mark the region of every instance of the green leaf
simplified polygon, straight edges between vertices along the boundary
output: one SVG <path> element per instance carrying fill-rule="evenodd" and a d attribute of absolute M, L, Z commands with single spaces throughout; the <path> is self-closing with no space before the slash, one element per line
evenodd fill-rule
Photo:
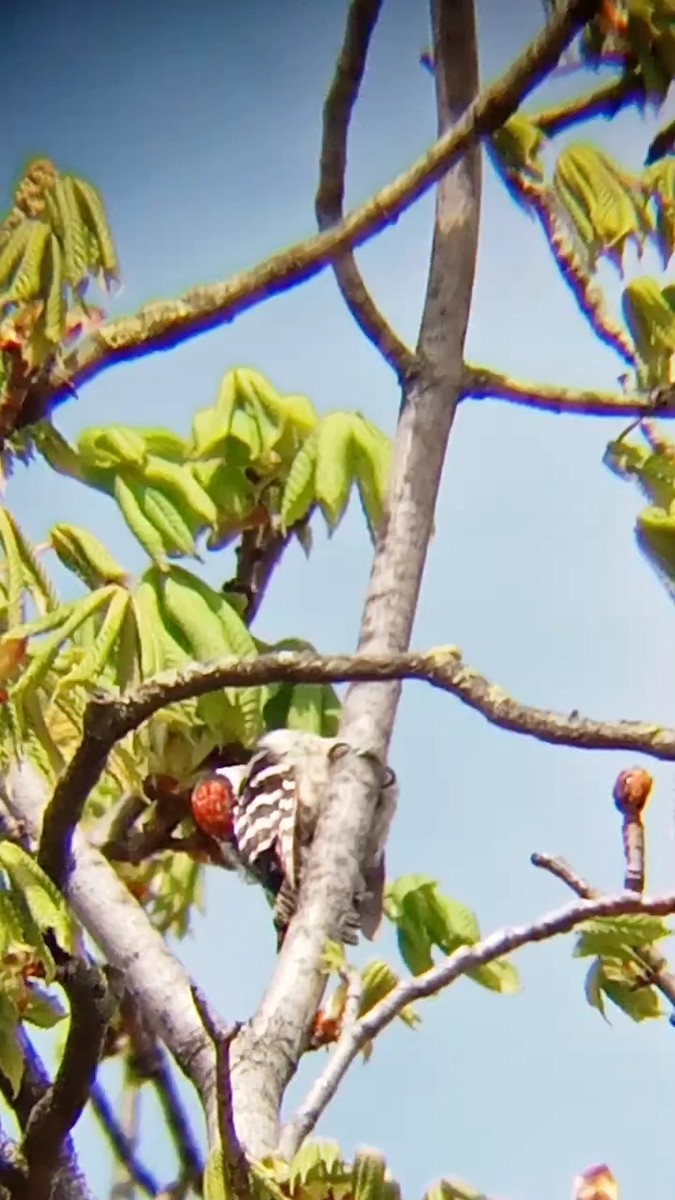
<path fill-rule="evenodd" d="M 316 474 L 319 443 L 319 434 L 315 431 L 307 438 L 294 459 L 287 477 L 281 502 L 280 519 L 285 528 L 288 529 L 308 513 L 316 497 Z"/>
<path fill-rule="evenodd" d="M 78 602 L 65 621 L 48 637 L 40 644 L 30 664 L 20 677 L 13 690 L 14 698 L 38 687 L 53 664 L 62 643 L 72 636 L 78 628 L 96 612 L 110 601 L 118 589 L 116 585 L 112 584 L 88 595 Z"/>
<path fill-rule="evenodd" d="M 130 602 L 130 595 L 126 589 L 118 588 L 110 603 L 93 645 L 78 664 L 61 679 L 57 690 L 61 690 L 81 684 L 94 685 L 107 667 L 114 662 L 115 651 Z"/>
<path fill-rule="evenodd" d="M 515 967 L 505 959 L 498 959 L 468 973 L 468 978 L 484 987 L 504 995 L 512 995 L 520 992 L 520 981 L 518 973 Z"/>
<path fill-rule="evenodd" d="M 56 996 L 52 996 L 35 984 L 31 984 L 28 990 L 28 999 L 22 1010 L 22 1018 L 34 1026 L 47 1029 L 53 1027 L 68 1016 L 65 1009 Z"/>
<path fill-rule="evenodd" d="M 382 522 L 391 464 L 391 440 L 374 425 L 358 414 L 354 420 L 352 446 L 352 466 L 361 502 L 373 538 Z"/>
<path fill-rule="evenodd" d="M 356 1152 L 352 1167 L 352 1192 L 353 1200 L 382 1200 L 383 1185 L 385 1180 L 386 1166 L 384 1157 L 376 1151 L 367 1149 L 361 1149 Z"/>
<path fill-rule="evenodd" d="M 0 1069 L 8 1081 L 13 1095 L 17 1093 L 23 1076 L 24 1064 L 23 1056 L 18 1034 L 18 1015 L 16 1007 L 7 995 L 0 990 Z"/>
<path fill-rule="evenodd" d="M 147 457 L 146 445 L 142 436 L 133 429 L 121 426 L 111 426 L 104 428 L 91 428 L 82 432 L 77 439 L 77 448 L 80 459 L 86 468 L 98 470 L 113 470 L 121 466 L 143 467 Z"/>
<path fill-rule="evenodd" d="M 584 986 L 585 996 L 589 1005 L 597 1010 L 606 1021 L 605 1007 L 603 993 L 603 978 L 602 963 L 600 959 L 596 959 L 591 965 L 587 973 Z"/>
<path fill-rule="evenodd" d="M 18 904 L 12 892 L 8 891 L 3 885 L 0 889 L 0 956 L 1 958 L 11 945 L 23 943 L 25 939 L 24 923 L 22 919 L 22 906 Z"/>
<path fill-rule="evenodd" d="M 290 701 L 286 707 L 281 724 L 274 726 L 317 733 L 322 736 L 332 736 L 336 729 L 336 718 L 339 722 L 340 703 L 332 686 L 328 684 L 307 684 L 301 683 L 289 686 Z"/>
<path fill-rule="evenodd" d="M 32 546 L 24 534 L 17 522 L 8 510 L 3 510 L 13 532 L 15 545 L 20 559 L 23 586 L 28 590 L 40 616 L 58 607 L 58 597 Z"/>
<path fill-rule="evenodd" d="M 188 447 L 186 440 L 172 431 L 164 428 L 146 427 L 134 427 L 133 431 L 143 439 L 147 453 L 180 464 L 186 456 Z"/>
<path fill-rule="evenodd" d="M 394 989 L 400 981 L 399 977 L 384 960 L 373 960 L 367 964 L 361 973 L 362 989 L 362 994 L 359 1012 L 359 1016 L 363 1015 L 371 1009 Z M 420 1019 L 413 1007 L 409 1005 L 399 1013 L 400 1019 L 412 1029 L 420 1023 Z"/>
<path fill-rule="evenodd" d="M 288 1168 L 288 1184 L 293 1191 L 299 1185 L 303 1187 L 315 1182 L 326 1182 L 343 1177 L 346 1173 L 339 1146 L 336 1142 L 326 1140 L 306 1141 L 293 1159 Z"/>
<path fill-rule="evenodd" d="M 620 1009 L 632 1020 L 637 1023 L 647 1020 L 660 1018 L 662 1014 L 658 993 L 651 987 L 637 987 L 633 984 L 619 981 L 608 977 L 607 972 L 607 963 L 603 961 L 603 991 L 611 1002 Z"/>
<path fill-rule="evenodd" d="M 470 1185 L 458 1180 L 449 1180 L 443 1179 L 429 1187 L 422 1200 L 488 1200 L 488 1198 Z"/>
<path fill-rule="evenodd" d="M 33 858 L 19 846 L 8 841 L 0 841 L 0 867 L 6 872 L 15 888 L 21 893 L 36 923 L 41 930 L 52 930 L 60 945 L 66 949 L 70 944 L 72 934 L 71 923 L 66 903 L 61 893 Z"/>
<path fill-rule="evenodd" d="M 7 620 L 9 629 L 20 624 L 23 619 L 23 595 L 24 575 L 21 556 L 15 535 L 14 522 L 6 509 L 0 506 L 0 534 L 5 552 L 6 572 Z"/>
<path fill-rule="evenodd" d="M 672 931 L 661 918 L 643 914 L 630 914 L 616 918 L 602 918 L 587 923 L 580 928 L 574 951 L 574 957 L 604 956 L 618 955 L 622 957 L 631 958 L 631 949 L 649 946 L 659 940 L 672 935 Z"/>
<path fill-rule="evenodd" d="M 222 1147 L 219 1143 L 211 1151 L 208 1157 L 203 1176 L 203 1200 L 231 1200 L 233 1193 L 227 1181 L 227 1170 Z"/>
<path fill-rule="evenodd" d="M 166 560 L 164 540 L 144 512 L 143 501 L 145 485 L 139 481 L 131 478 L 126 478 L 119 472 L 114 479 L 114 496 L 125 522 L 134 536 L 160 569 L 166 569 Z"/>
<path fill-rule="evenodd" d="M 326 416 L 319 426 L 315 481 L 316 498 L 324 514 L 329 530 L 334 530 L 344 513 L 353 479 L 351 453 L 354 418 L 350 413 L 336 412 Z"/>
<path fill-rule="evenodd" d="M 423 887 L 434 886 L 436 882 L 432 877 L 418 874 L 410 874 L 399 877 L 387 886 L 385 896 L 388 918 L 393 921 L 397 921 L 403 901 L 409 892 L 416 891 Z"/>

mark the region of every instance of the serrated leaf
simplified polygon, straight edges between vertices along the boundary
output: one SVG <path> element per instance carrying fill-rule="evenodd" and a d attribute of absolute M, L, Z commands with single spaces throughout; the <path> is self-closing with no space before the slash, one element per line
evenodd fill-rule
<path fill-rule="evenodd" d="M 180 508 L 168 495 L 159 488 L 145 484 L 143 491 L 143 511 L 161 537 L 167 554 L 199 558 L 193 533 Z"/>
<path fill-rule="evenodd" d="M 98 190 L 85 180 L 75 177 L 70 177 L 72 189 L 72 197 L 79 210 L 84 224 L 95 240 L 98 258 L 106 276 L 116 278 L 119 269 L 113 240 L 110 231 L 102 198 Z"/>
<path fill-rule="evenodd" d="M 166 569 L 166 559 L 164 542 L 161 536 L 146 516 L 142 508 L 143 486 L 142 482 L 126 480 L 119 473 L 114 480 L 114 495 L 126 524 L 150 557 L 160 569 Z"/>
<path fill-rule="evenodd" d="M 293 1159 L 288 1168 L 288 1184 L 293 1190 L 299 1185 L 304 1187 L 311 1182 L 332 1180 L 336 1175 L 339 1177 L 346 1173 L 339 1146 L 336 1142 L 326 1140 L 306 1141 Z"/>
<path fill-rule="evenodd" d="M 25 933 L 22 918 L 22 912 L 13 895 L 3 885 L 0 889 L 0 945 L 3 956 L 9 945 L 23 943 Z"/>
<path fill-rule="evenodd" d="M 307 514 L 316 498 L 316 470 L 319 442 L 319 432 L 314 432 L 307 438 L 294 459 L 289 471 L 284 488 L 280 512 L 280 519 L 285 528 L 289 528 Z"/>
<path fill-rule="evenodd" d="M 13 516 L 7 511 L 7 516 L 12 526 L 16 545 L 21 561 L 24 587 L 28 592 L 39 614 L 42 615 L 56 609 L 59 603 L 57 594 L 38 558 L 37 554 Z"/>
<path fill-rule="evenodd" d="M 41 930 L 51 929 L 61 945 L 65 948 L 71 943 L 71 923 L 65 900 L 61 893 L 33 858 L 18 845 L 5 841 L 0 841 L 0 868 L 6 872 L 15 888 L 21 893 L 36 923 Z"/>
<path fill-rule="evenodd" d="M 90 617 L 111 600 L 117 589 L 116 585 L 109 585 L 85 597 L 77 602 L 66 619 L 53 633 L 40 643 L 27 669 L 20 677 L 14 688 L 15 697 L 37 687 L 42 681 L 56 659 L 60 646 Z"/>
<path fill-rule="evenodd" d="M 144 480 L 175 499 L 176 503 L 186 519 L 192 516 L 206 526 L 212 526 L 217 521 L 217 510 L 214 502 L 199 482 L 191 464 L 179 465 L 169 460 L 164 460 L 153 455 L 148 455 L 143 470 Z"/>
<path fill-rule="evenodd" d="M 124 583 L 127 578 L 126 572 L 108 551 L 98 538 L 82 527 L 60 523 L 52 527 L 50 534 L 50 543 L 57 556 L 64 566 L 78 576 L 88 587 L 95 588 L 110 583 Z"/>
<path fill-rule="evenodd" d="M 645 914 L 629 914 L 621 917 L 597 919 L 582 926 L 578 932 L 578 936 L 574 951 L 574 957 L 612 955 L 624 951 L 630 956 L 630 950 L 651 945 L 657 941 L 672 935 L 672 931 L 661 918 Z"/>
<path fill-rule="evenodd" d="M 63 339 L 66 310 L 66 303 L 62 254 L 60 243 L 55 235 L 51 234 L 48 239 L 47 252 L 49 283 L 44 313 L 44 321 L 45 335 L 54 345 L 58 345 Z"/>
<path fill-rule="evenodd" d="M 167 670 L 178 670 L 190 661 L 190 656 L 183 646 L 178 642 L 166 625 L 157 593 L 158 574 L 152 568 L 141 580 L 132 597 L 138 632 L 138 639 L 141 655 L 141 672 L 144 680 Z"/>
<path fill-rule="evenodd" d="M 315 485 L 316 500 L 320 505 L 330 531 L 337 526 L 345 510 L 353 479 L 351 457 L 351 451 L 354 417 L 351 413 L 335 412 L 324 418 L 319 427 L 316 464 Z"/>
<path fill-rule="evenodd" d="M 364 1148 L 357 1151 L 354 1158 L 352 1168 L 352 1192 L 353 1200 L 382 1200 L 382 1193 L 386 1170 L 386 1165 L 384 1157 L 376 1151 Z"/>
<path fill-rule="evenodd" d="M 40 294 L 41 284 L 42 265 L 50 234 L 49 226 L 45 222 L 33 219 L 29 224 L 28 236 L 23 250 L 23 254 L 13 279 L 9 294 L 13 302 L 28 301 Z"/>
<path fill-rule="evenodd" d="M 5 508 L 0 507 L 0 535 L 5 553 L 6 571 L 5 583 L 7 602 L 7 620 L 10 631 L 21 623 L 23 618 L 23 588 L 24 578 L 21 555 L 18 547 L 13 520 Z"/>
<path fill-rule="evenodd" d="M 94 644 L 89 652 L 85 654 L 80 664 L 66 674 L 60 682 L 57 690 L 61 690 L 81 684 L 94 684 L 105 668 L 113 659 L 114 652 L 130 601 L 129 593 L 123 588 L 117 588 L 97 634 Z"/>

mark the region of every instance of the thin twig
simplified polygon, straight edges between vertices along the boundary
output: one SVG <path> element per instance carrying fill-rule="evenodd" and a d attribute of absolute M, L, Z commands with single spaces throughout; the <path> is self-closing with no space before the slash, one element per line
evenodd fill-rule
<path fill-rule="evenodd" d="M 636 962 L 645 969 L 649 983 L 659 990 L 675 1011 L 675 975 L 669 972 L 661 955 L 654 949 L 642 947 L 632 950 L 632 956 Z M 531 862 L 535 867 L 545 870 L 560 880 L 581 898 L 591 900 L 597 899 L 601 894 L 573 870 L 564 859 L 540 853 L 536 853 L 531 856 Z"/>
<path fill-rule="evenodd" d="M 242 617 L 248 627 L 252 624 L 263 600 L 272 577 L 285 551 L 293 538 L 293 529 L 284 532 L 269 525 L 244 530 L 236 550 L 237 567 L 235 576 L 223 586 L 223 591 L 238 593 L 244 596 L 245 606 Z"/>
<path fill-rule="evenodd" d="M 501 400 L 539 411 L 558 415 L 587 416 L 615 418 L 643 417 L 658 411 L 659 420 L 675 417 L 675 388 L 654 389 L 645 395 L 616 393 L 583 389 L 566 388 L 518 379 L 482 366 L 466 363 L 463 395 L 465 399 L 486 399 Z"/>
<path fill-rule="evenodd" d="M 187 1181 L 194 1189 L 200 1190 L 204 1167 L 199 1147 L 192 1130 L 186 1110 L 165 1056 L 160 1052 L 155 1070 L 150 1081 L 155 1090 L 166 1121 L 166 1125 L 172 1139 L 180 1165 L 180 1179 Z"/>
<path fill-rule="evenodd" d="M 106 323 L 67 356 L 61 371 L 44 386 L 35 386 L 23 407 L 17 429 L 43 418 L 53 405 L 116 362 L 144 356 L 168 348 L 229 321 L 250 308 L 318 274 L 344 252 L 366 242 L 394 222 L 416 200 L 430 189 L 479 139 L 497 130 L 545 77 L 575 33 L 593 17 L 599 0 L 573 0 L 555 13 L 543 31 L 491 86 L 483 90 L 457 123 L 447 131 L 410 168 L 330 230 L 295 245 L 254 268 L 220 283 L 193 288 L 182 297 L 150 303 L 132 315 Z M 64 372 L 70 384 L 64 387 Z"/>
<path fill-rule="evenodd" d="M 640 104 L 644 99 L 644 87 L 636 76 L 622 75 L 619 79 L 579 97 L 555 107 L 537 112 L 523 114 L 540 128 L 547 136 L 551 137 L 577 124 L 600 116 L 608 118 L 615 116 L 620 110 L 634 104 Z"/>
<path fill-rule="evenodd" d="M 91 1089 L 90 1100 L 94 1112 L 106 1136 L 117 1159 L 122 1163 L 127 1174 L 137 1187 L 152 1197 L 157 1196 L 161 1190 L 161 1185 L 138 1159 L 133 1143 L 122 1128 L 107 1096 L 99 1084 L 95 1083 Z"/>
<path fill-rule="evenodd" d="M 230 1064 L 230 1051 L 232 1043 L 242 1027 L 239 1023 L 228 1027 L 213 1009 L 200 989 L 193 984 L 192 992 L 194 1004 L 205 1031 L 212 1043 L 216 1054 L 216 1061 L 218 1104 L 218 1120 L 221 1150 L 223 1155 L 223 1167 L 227 1169 L 234 1194 L 242 1200 L 249 1200 L 251 1193 L 249 1170 L 246 1154 L 236 1131 L 233 1109 Z"/>
<path fill-rule="evenodd" d="M 343 210 L 349 124 L 364 74 L 370 42 L 382 5 L 382 0 L 352 0 L 348 10 L 344 39 L 323 110 L 323 134 L 320 163 L 320 179 L 315 201 L 315 208 L 319 230 L 325 231 L 339 224 L 344 218 Z M 417 367 L 416 357 L 389 325 L 370 295 L 355 259 L 354 250 L 350 250 L 332 262 L 338 286 L 348 308 L 362 332 L 392 367 L 400 379 L 410 376 Z"/>
<path fill-rule="evenodd" d="M 124 1076 L 123 1088 L 120 1103 L 120 1123 L 124 1133 L 135 1152 L 139 1139 L 141 1108 L 140 1089 L 133 1072 L 127 1065 Z M 116 1159 L 113 1166 L 113 1180 L 109 1195 L 109 1200 L 135 1200 L 135 1183 L 122 1160 Z"/>
<path fill-rule="evenodd" d="M 38 861 L 51 878 L 61 883 L 67 871 L 73 830 L 80 820 L 86 799 L 98 780 L 111 747 L 166 705 L 228 687 L 262 686 L 271 682 L 386 682 L 417 679 L 449 693 L 484 716 L 492 724 L 548 743 L 586 749 L 634 750 L 664 761 L 675 761 L 675 731 L 654 723 L 622 721 L 606 722 L 574 715 L 569 716 L 522 704 L 463 662 L 460 652 L 452 646 L 423 653 L 377 654 L 324 656 L 310 653 L 280 652 L 245 661 L 231 656 L 209 665 L 196 664 L 180 672 L 163 673 L 121 697 L 94 695 L 86 708 L 83 736 L 56 788 L 44 818 Z"/>
<path fill-rule="evenodd" d="M 315 1082 L 293 1117 L 281 1133 L 280 1146 L 297 1147 L 311 1131 L 334 1095 L 353 1060 L 366 1043 L 372 1040 L 409 1005 L 421 999 L 438 993 L 469 972 L 514 952 L 524 946 L 538 943 L 569 932 L 590 919 L 637 913 L 665 916 L 675 912 L 675 892 L 652 900 L 625 893 L 588 900 L 561 908 L 528 925 L 500 930 L 472 946 L 461 947 L 438 964 L 423 974 L 400 982 L 386 997 L 360 1018 L 335 1048 L 322 1074 Z"/>

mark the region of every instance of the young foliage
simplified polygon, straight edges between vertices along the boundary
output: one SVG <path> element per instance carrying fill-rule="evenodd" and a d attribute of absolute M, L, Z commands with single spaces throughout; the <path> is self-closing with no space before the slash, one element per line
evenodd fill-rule
<path fill-rule="evenodd" d="M 655 943 L 672 935 L 672 930 L 659 918 L 638 914 L 614 919 L 599 919 L 587 923 L 578 934 L 574 951 L 575 958 L 594 958 L 586 977 L 585 992 L 588 1003 L 605 1017 L 605 998 L 636 1022 L 663 1016 L 657 990 L 651 985 L 652 973 L 640 958 L 640 951 L 652 948 Z"/>
<path fill-rule="evenodd" d="M 406 965 L 413 975 L 420 975 L 434 966 L 434 949 L 440 950 L 443 955 L 449 955 L 462 946 L 471 946 L 480 940 L 480 930 L 476 916 L 462 904 L 443 895 L 434 879 L 418 875 L 408 875 L 399 878 L 387 887 L 385 914 L 396 926 L 399 950 Z M 507 960 L 497 960 L 467 973 L 469 978 L 484 987 L 506 994 L 518 992 L 520 985 L 516 969 Z"/>

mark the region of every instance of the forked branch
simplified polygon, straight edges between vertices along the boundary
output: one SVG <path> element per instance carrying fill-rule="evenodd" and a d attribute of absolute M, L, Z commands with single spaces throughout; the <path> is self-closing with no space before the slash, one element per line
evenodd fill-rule
<path fill-rule="evenodd" d="M 263 301 L 317 275 L 340 256 L 377 235 L 434 185 L 479 139 L 497 130 L 553 67 L 572 38 L 596 13 L 599 0 L 573 0 L 556 12 L 543 31 L 503 75 L 481 93 L 465 111 L 409 169 L 328 231 L 296 244 L 259 265 L 224 282 L 193 288 L 181 297 L 149 303 L 132 315 L 108 322 L 67 356 L 63 367 L 30 395 L 23 421 L 26 425 L 40 419 L 54 404 L 115 363 L 147 355 L 168 348 L 229 321 Z"/>
<path fill-rule="evenodd" d="M 337 1090 L 349 1067 L 359 1052 L 410 1005 L 421 999 L 438 993 L 466 974 L 528 945 L 538 943 L 569 932 L 590 919 L 605 918 L 638 913 L 665 916 L 675 913 L 675 892 L 651 900 L 628 892 L 578 902 L 552 912 L 531 924 L 499 930 L 474 945 L 461 947 L 425 973 L 402 981 L 388 995 L 345 1031 L 323 1071 L 281 1134 L 279 1151 L 283 1157 L 291 1157 L 314 1127 Z"/>
<path fill-rule="evenodd" d="M 343 208 L 347 157 L 347 141 L 351 115 L 363 78 L 370 41 L 382 6 L 382 0 L 352 0 L 348 12 L 344 39 L 324 108 L 319 188 L 316 196 L 315 207 L 319 228 L 323 231 L 338 225 L 344 218 Z M 335 276 L 346 305 L 363 333 L 380 352 L 402 380 L 416 368 L 416 357 L 389 325 L 370 295 L 357 264 L 353 250 L 349 249 L 332 263 Z"/>

